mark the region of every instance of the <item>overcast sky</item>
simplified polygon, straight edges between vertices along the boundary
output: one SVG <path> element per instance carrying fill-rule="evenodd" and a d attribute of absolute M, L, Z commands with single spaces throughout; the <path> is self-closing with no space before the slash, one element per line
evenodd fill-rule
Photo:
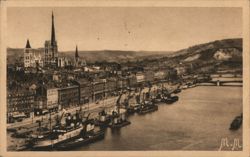
<path fill-rule="evenodd" d="M 201 43 L 227 38 L 237 38 L 242 37 L 242 12 L 241 8 L 190 8 L 160 7 L 155 8 L 151 7 L 132 7 L 128 8 L 124 7 L 73 7 L 69 8 L 63 7 L 52 8 L 44 7 L 35 8 L 27 7 L 22 7 L 16 8 L 12 7 L 7 9 L 8 40 L 8 47 L 21 48 L 25 46 L 27 38 L 30 38 L 30 43 L 33 48 L 44 47 L 44 40 L 50 40 L 51 28 L 51 12 L 54 11 L 56 34 L 56 39 L 58 43 L 59 51 L 75 50 L 76 43 L 79 50 L 101 50 L 105 49 L 116 50 L 145 50 L 168 51 L 177 50 Z"/>

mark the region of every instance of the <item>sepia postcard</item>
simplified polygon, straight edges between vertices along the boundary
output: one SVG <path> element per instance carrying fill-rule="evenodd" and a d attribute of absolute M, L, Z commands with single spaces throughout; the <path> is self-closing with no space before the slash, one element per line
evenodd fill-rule
<path fill-rule="evenodd" d="M 134 156 L 204 157 L 250 157 L 249 88 L 249 35 L 249 0 L 214 0 L 210 1 L 204 0 L 151 0 L 147 1 L 119 0 L 80 1 L 56 0 L 46 1 L 24 0 L 6 0 L 0 2 L 1 32 L 0 49 L 1 87 L 0 93 L 1 107 L 1 148 L 0 155 L 17 157 L 40 156 Z"/>

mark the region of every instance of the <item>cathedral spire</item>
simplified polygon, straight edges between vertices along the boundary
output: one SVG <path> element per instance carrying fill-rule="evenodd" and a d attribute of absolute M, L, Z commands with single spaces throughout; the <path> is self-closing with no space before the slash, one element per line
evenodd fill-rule
<path fill-rule="evenodd" d="M 26 48 L 31 48 L 30 44 L 29 39 L 27 39 Z"/>
<path fill-rule="evenodd" d="M 56 45 L 55 32 L 54 22 L 54 18 L 53 11 L 52 12 L 52 24 L 51 37 L 51 45 Z"/>
<path fill-rule="evenodd" d="M 76 46 L 75 57 L 76 59 L 79 58 L 78 49 L 77 44 Z"/>

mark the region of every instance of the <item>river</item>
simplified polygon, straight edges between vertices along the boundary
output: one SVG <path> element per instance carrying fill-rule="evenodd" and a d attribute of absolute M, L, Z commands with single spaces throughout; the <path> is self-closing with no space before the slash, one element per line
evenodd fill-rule
<path fill-rule="evenodd" d="M 242 113 L 242 87 L 218 86 L 201 86 L 184 90 L 179 95 L 179 101 L 171 105 L 159 104 L 159 110 L 155 112 L 144 115 L 138 115 L 136 114 L 128 117 L 132 124 L 115 131 L 108 129 L 106 131 L 105 139 L 76 149 L 79 150 L 92 150 L 90 151 L 99 150 L 218 150 L 221 144 L 221 139 L 226 138 L 231 142 L 235 139 L 240 139 L 240 145 L 242 145 L 242 129 L 235 131 L 231 131 L 228 129 L 233 119 Z"/>

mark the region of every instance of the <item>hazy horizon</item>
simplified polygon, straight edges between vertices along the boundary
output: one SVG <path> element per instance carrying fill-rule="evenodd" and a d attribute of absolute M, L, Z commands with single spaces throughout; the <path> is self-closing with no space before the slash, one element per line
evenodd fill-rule
<path fill-rule="evenodd" d="M 9 7 L 7 10 L 7 46 L 11 48 L 24 48 L 28 38 L 32 48 L 43 48 L 44 40 L 50 40 L 51 26 L 51 13 L 53 10 L 55 18 L 56 38 L 58 45 L 59 52 L 74 51 L 77 44 L 79 51 L 102 51 L 106 50 L 117 51 L 167 51 L 171 52 L 180 50 L 194 45 L 231 38 L 242 38 L 242 8 L 207 8 L 197 7 L 193 8 L 189 7 L 184 8 L 176 7 L 121 7 L 57 7 L 53 8 L 49 7 L 34 7 L 30 8 L 20 7 Z"/>

